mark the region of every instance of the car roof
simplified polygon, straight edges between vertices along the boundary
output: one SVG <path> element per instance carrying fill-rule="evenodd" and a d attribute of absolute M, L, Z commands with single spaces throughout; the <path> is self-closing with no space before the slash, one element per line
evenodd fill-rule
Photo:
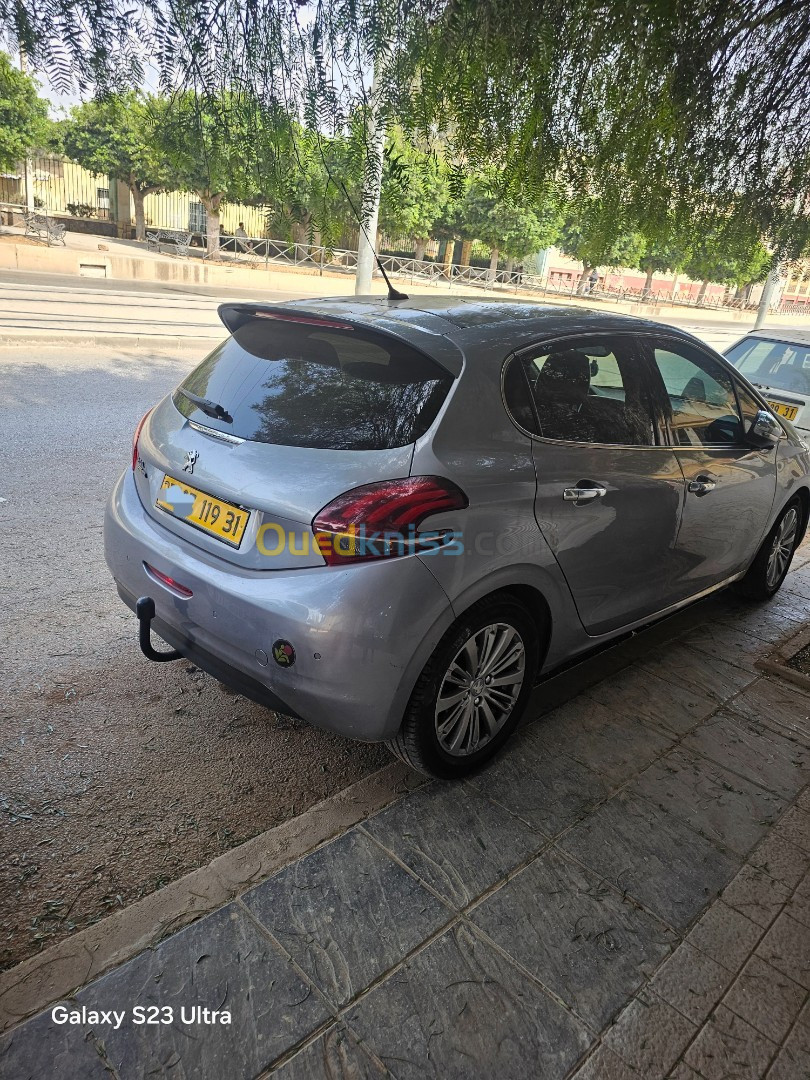
<path fill-rule="evenodd" d="M 765 328 L 749 331 L 741 340 L 753 337 L 780 342 L 810 346 L 810 329 L 806 329 L 787 327 Z"/>
<path fill-rule="evenodd" d="M 420 295 L 398 300 L 383 296 L 310 298 L 278 303 L 232 302 L 220 305 L 219 314 L 228 329 L 233 330 L 244 319 L 263 312 L 281 317 L 297 314 L 326 318 L 339 318 L 395 335 L 427 353 L 455 375 L 461 371 L 462 356 L 488 359 L 495 355 L 501 358 L 540 339 L 580 333 L 620 331 L 657 331 L 695 342 L 692 335 L 671 326 L 632 316 L 587 307 L 450 295 Z"/>

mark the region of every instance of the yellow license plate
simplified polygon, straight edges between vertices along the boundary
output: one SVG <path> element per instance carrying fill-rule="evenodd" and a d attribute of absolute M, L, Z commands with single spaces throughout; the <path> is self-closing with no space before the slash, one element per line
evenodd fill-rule
<path fill-rule="evenodd" d="M 233 504 L 215 498 L 167 475 L 164 480 L 156 501 L 158 507 L 177 518 L 183 520 L 233 547 L 239 547 L 250 516 L 249 512 Z"/>
<path fill-rule="evenodd" d="M 768 404 L 772 410 L 792 422 L 796 417 L 799 411 L 797 406 L 789 406 L 778 402 L 768 401 Z"/>

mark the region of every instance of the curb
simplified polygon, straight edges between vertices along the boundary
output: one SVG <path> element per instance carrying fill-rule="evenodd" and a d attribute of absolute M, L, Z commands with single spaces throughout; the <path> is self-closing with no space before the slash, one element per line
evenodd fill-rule
<path fill-rule="evenodd" d="M 0 974 L 0 1032 L 9 1029 L 58 1000 L 72 997 L 83 985 L 215 909 L 220 908 L 256 884 L 428 780 L 404 765 L 395 761 L 311 807 L 302 814 L 256 836 L 130 906 L 48 948 Z"/>

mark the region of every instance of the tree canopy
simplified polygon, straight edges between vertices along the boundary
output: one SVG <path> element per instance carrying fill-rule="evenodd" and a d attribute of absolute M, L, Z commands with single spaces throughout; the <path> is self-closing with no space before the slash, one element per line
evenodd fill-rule
<path fill-rule="evenodd" d="M 111 0 L 100 8 L 94 0 L 0 0 L 0 25 L 56 83 L 111 87 L 140 81 L 147 62 L 157 67 L 162 89 L 192 88 L 204 94 L 245 93 L 266 104 L 277 103 L 311 128 L 334 135 L 356 107 L 369 101 L 429 141 L 440 131 L 449 141 L 450 162 L 486 162 L 496 166 L 513 195 L 563 179 L 571 197 L 621 201 L 636 218 L 661 219 L 675 211 L 693 218 L 726 206 L 785 253 L 794 254 L 807 240 L 806 184 L 810 147 L 805 101 L 810 47 L 810 5 L 804 0 L 701 0 L 688 4 L 663 1 L 633 6 L 617 0 L 383 0 L 362 4 L 331 0 L 308 6 L 297 0 L 185 0 L 180 8 L 154 0 Z"/>
<path fill-rule="evenodd" d="M 47 104 L 38 96 L 35 81 L 15 68 L 6 54 L 0 52 L 0 168 L 11 168 L 24 158 L 27 151 L 46 141 L 48 134 Z"/>

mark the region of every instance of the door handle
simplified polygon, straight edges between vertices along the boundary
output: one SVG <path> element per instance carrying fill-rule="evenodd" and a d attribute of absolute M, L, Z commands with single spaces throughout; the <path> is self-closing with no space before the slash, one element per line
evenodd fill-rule
<path fill-rule="evenodd" d="M 563 489 L 563 500 L 570 501 L 581 502 L 591 500 L 598 497 L 602 497 L 606 495 L 606 488 L 598 485 L 592 486 L 583 486 Z"/>
<path fill-rule="evenodd" d="M 703 474 L 688 483 L 688 491 L 700 496 L 706 495 L 716 488 L 716 481 L 706 474 Z"/>

